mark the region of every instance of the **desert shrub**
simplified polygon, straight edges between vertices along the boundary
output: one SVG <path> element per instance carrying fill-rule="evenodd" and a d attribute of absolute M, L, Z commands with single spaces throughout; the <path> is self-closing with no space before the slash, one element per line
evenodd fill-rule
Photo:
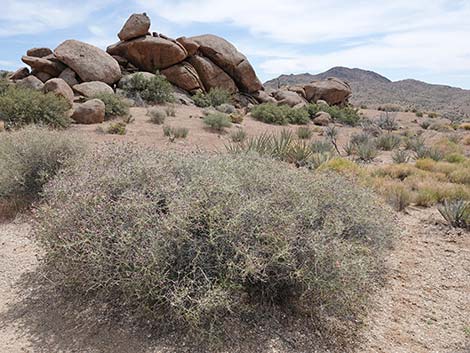
<path fill-rule="evenodd" d="M 470 228 L 470 202 L 461 200 L 449 201 L 446 200 L 438 209 L 443 218 L 453 227 Z"/>
<path fill-rule="evenodd" d="M 425 147 L 425 143 L 423 137 L 419 136 L 411 136 L 413 137 L 408 137 L 404 139 L 405 148 L 414 152 L 416 152 L 421 149 Z"/>
<path fill-rule="evenodd" d="M 329 113 L 332 118 L 335 122 L 344 124 L 354 126 L 358 125 L 361 119 L 359 114 L 359 110 L 349 106 L 344 107 L 334 106 L 329 106 L 322 104 L 318 104 L 312 103 L 307 106 L 307 111 L 310 117 L 310 118 L 314 118 L 318 112 L 323 111 Z"/>
<path fill-rule="evenodd" d="M 354 177 L 361 177 L 365 175 L 363 170 L 358 164 L 353 161 L 343 158 L 337 157 L 329 160 L 322 164 L 318 169 L 318 171 L 323 172 L 333 172 L 349 177 L 353 176 Z"/>
<path fill-rule="evenodd" d="M 170 126 L 166 125 L 168 126 L 163 126 L 163 130 L 164 136 L 169 137 L 170 141 L 171 140 L 182 138 L 186 138 L 188 136 L 189 132 L 190 131 L 186 128 L 182 127 L 174 127 Z"/>
<path fill-rule="evenodd" d="M 325 140 L 319 140 L 317 141 L 313 141 L 310 146 L 310 150 L 311 149 L 313 153 L 333 153 L 334 151 L 334 146 L 329 141 Z"/>
<path fill-rule="evenodd" d="M 405 150 L 396 150 L 392 155 L 392 159 L 394 163 L 399 164 L 407 163 L 409 161 L 410 157 L 407 151 Z"/>
<path fill-rule="evenodd" d="M 108 119 L 116 117 L 127 117 L 129 114 L 129 104 L 122 98 L 115 94 L 101 93 L 94 96 L 93 98 L 100 99 L 105 105 L 105 117 Z"/>
<path fill-rule="evenodd" d="M 302 108 L 291 108 L 286 110 L 286 117 L 287 121 L 291 124 L 302 125 L 308 124 L 310 122 L 310 118 L 308 113 L 306 109 Z"/>
<path fill-rule="evenodd" d="M 451 125 L 443 123 L 436 122 L 436 123 L 431 124 L 429 127 L 430 130 L 438 131 L 439 132 L 444 132 L 442 133 L 453 131 L 453 129 Z"/>
<path fill-rule="evenodd" d="M 209 92 L 205 93 L 201 92 L 197 92 L 192 98 L 197 106 L 203 108 L 212 106 L 213 107 L 217 107 L 226 104 L 231 104 L 232 100 L 231 93 L 226 90 L 219 88 L 212 88 Z"/>
<path fill-rule="evenodd" d="M 279 106 L 273 103 L 265 103 L 256 106 L 251 110 L 251 114 L 254 119 L 261 121 L 265 123 L 279 125 L 285 125 L 289 123 L 286 116 L 287 112 L 290 108 L 286 106 Z"/>
<path fill-rule="evenodd" d="M 176 115 L 176 109 L 174 105 L 172 104 L 165 107 L 165 112 L 168 117 L 175 117 Z"/>
<path fill-rule="evenodd" d="M 297 128 L 297 135 L 299 139 L 303 139 L 307 140 L 311 138 L 313 134 L 313 131 L 309 128 L 311 127 L 301 126 Z"/>
<path fill-rule="evenodd" d="M 463 136 L 462 143 L 462 144 L 466 146 L 470 146 L 470 136 L 465 136 L 464 138 Z"/>
<path fill-rule="evenodd" d="M 423 117 L 424 115 L 422 112 L 418 111 L 415 113 L 417 117 Z"/>
<path fill-rule="evenodd" d="M 36 199 L 40 194 L 44 184 L 57 174 L 60 169 L 77 158 L 85 149 L 85 144 L 81 141 L 66 133 L 54 131 L 43 128 L 30 126 L 14 132 L 5 132 L 0 134 L 0 199 L 19 198 L 29 198 Z"/>
<path fill-rule="evenodd" d="M 4 95 L 7 91 L 12 85 L 8 80 L 4 78 L 0 78 L 0 96 Z"/>
<path fill-rule="evenodd" d="M 395 149 L 399 147 L 401 143 L 401 139 L 399 136 L 389 133 L 385 133 L 387 134 L 383 134 L 376 138 L 376 144 L 378 148 L 384 151 L 390 151 Z"/>
<path fill-rule="evenodd" d="M 245 141 L 247 135 L 245 131 L 243 129 L 239 128 L 238 129 L 230 134 L 231 141 L 237 143 Z"/>
<path fill-rule="evenodd" d="M 225 130 L 225 128 L 230 128 L 232 125 L 228 115 L 220 112 L 217 112 L 206 115 L 203 119 L 204 124 L 208 126 L 210 128 L 218 132 L 221 132 Z"/>
<path fill-rule="evenodd" d="M 461 184 L 465 184 L 470 185 L 470 167 L 461 167 L 453 171 L 449 174 L 449 180 L 454 183 Z"/>
<path fill-rule="evenodd" d="M 167 116 L 167 114 L 159 108 L 150 108 L 152 109 L 148 109 L 146 114 L 150 119 L 149 118 L 150 122 L 151 122 L 158 125 L 162 125 L 165 121 Z"/>
<path fill-rule="evenodd" d="M 451 153 L 447 155 L 446 155 L 444 159 L 448 162 L 451 163 L 462 163 L 466 161 L 467 160 L 465 156 L 461 154 L 457 153 Z"/>
<path fill-rule="evenodd" d="M 381 115 L 377 121 L 377 125 L 382 129 L 390 132 L 396 130 L 398 130 L 399 127 L 397 122 L 396 121 L 396 117 L 387 113 L 386 113 L 382 115 Z"/>
<path fill-rule="evenodd" d="M 33 89 L 11 86 L 0 96 L 0 121 L 4 121 L 7 127 L 14 128 L 30 124 L 34 124 L 45 125 L 56 128 L 65 128 L 69 126 L 71 122 L 68 113 L 70 106 L 68 102 L 63 98 L 51 93 L 44 94 Z"/>
<path fill-rule="evenodd" d="M 412 200 L 412 196 L 410 191 L 403 183 L 397 182 L 389 182 L 386 187 L 381 190 L 382 193 L 386 200 L 395 210 L 400 212 L 406 209 L 410 205 Z"/>
<path fill-rule="evenodd" d="M 127 125 L 125 122 L 119 121 L 121 122 L 116 122 L 109 125 L 106 131 L 110 134 L 123 135 L 125 135 L 127 132 Z"/>
<path fill-rule="evenodd" d="M 236 112 L 229 115 L 230 121 L 234 124 L 240 124 L 242 123 L 244 119 L 243 115 L 237 112 Z"/>
<path fill-rule="evenodd" d="M 86 293 L 122 310 L 126 310 L 152 321 L 197 329 L 198 334 L 207 333 L 217 334 L 232 318 L 249 316 L 263 320 L 263 315 L 255 315 L 258 310 L 268 310 L 298 317 L 310 317 L 318 330 L 341 336 L 345 331 L 357 328 L 371 289 L 380 282 L 384 250 L 389 245 L 394 233 L 389 210 L 370 192 L 335 174 L 311 174 L 307 170 L 290 168 L 276 161 L 245 155 L 234 156 L 176 155 L 122 146 L 113 146 L 94 151 L 81 165 L 69 169 L 47 186 L 46 193 L 47 203 L 37 211 L 38 222 L 35 235 L 44 249 L 47 278 L 78 295 Z M 332 323 L 344 320 L 349 323 L 330 330 Z"/>
<path fill-rule="evenodd" d="M 149 78 L 144 77 L 141 73 L 137 73 L 124 85 L 123 89 L 130 98 L 139 97 L 148 103 L 155 104 L 160 104 L 174 101 L 173 90 L 171 85 L 163 75 L 157 74 L 153 77 Z"/>
<path fill-rule="evenodd" d="M 378 152 L 377 147 L 374 141 L 367 141 L 356 145 L 356 149 L 355 149 L 358 159 L 364 162 L 371 162 L 378 156 Z"/>
<path fill-rule="evenodd" d="M 439 117 L 438 113 L 434 112 L 429 112 L 431 113 L 427 113 L 428 117 L 432 119 L 435 119 Z"/>
<path fill-rule="evenodd" d="M 215 107 L 217 111 L 227 114 L 233 114 L 237 112 L 237 110 L 232 104 L 224 103 L 220 105 Z"/>

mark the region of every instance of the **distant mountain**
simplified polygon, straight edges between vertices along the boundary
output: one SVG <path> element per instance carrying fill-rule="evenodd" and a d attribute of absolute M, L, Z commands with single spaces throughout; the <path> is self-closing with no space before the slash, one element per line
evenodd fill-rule
<path fill-rule="evenodd" d="M 470 116 L 470 91 L 448 86 L 431 84 L 411 79 L 393 82 L 387 78 L 374 72 L 360 69 L 351 69 L 343 67 L 335 67 L 325 72 L 314 75 L 308 73 L 295 75 L 282 75 L 275 79 L 266 82 L 265 86 L 271 88 L 276 88 L 288 85 L 296 85 L 308 83 L 315 80 L 325 79 L 329 77 L 336 77 L 347 82 L 351 85 L 353 92 L 351 102 L 356 106 L 364 105 L 375 108 L 381 105 L 388 104 L 395 104 L 411 109 L 415 108 L 421 111 L 436 112 L 447 115 L 462 116 Z"/>

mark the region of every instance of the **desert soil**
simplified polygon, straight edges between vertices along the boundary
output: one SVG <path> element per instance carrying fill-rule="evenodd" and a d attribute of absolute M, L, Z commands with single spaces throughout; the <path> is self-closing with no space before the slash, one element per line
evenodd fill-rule
<path fill-rule="evenodd" d="M 387 258 L 387 277 L 385 285 L 374 297 L 361 333 L 357 352 L 414 352 L 457 353 L 470 352 L 470 233 L 460 230 L 453 230 L 444 225 L 435 209 L 412 208 L 399 215 L 397 226 L 403 232 Z M 52 290 L 36 284 L 48 281 L 38 271 L 40 251 L 31 237 L 30 217 L 22 214 L 13 221 L 0 223 L 0 353 L 35 352 L 108 352 L 120 353 L 141 352 L 195 352 L 176 336 L 167 336 L 161 339 L 153 334 L 120 320 L 115 322 L 106 313 L 106 308 L 101 308 L 86 301 L 70 303 Z M 162 134 L 162 127 L 149 123 L 145 108 L 132 108 L 135 121 L 128 125 L 128 133 L 124 136 L 109 135 L 102 132 L 109 123 L 104 124 L 100 130 L 95 126 L 74 126 L 70 130 L 97 143 L 109 141 L 132 141 L 153 147 L 191 151 L 223 151 L 229 141 L 228 134 L 218 135 L 204 128 L 200 109 L 180 106 L 175 117 L 167 118 L 167 125 L 189 127 L 189 138 L 172 143 Z M 275 334 L 272 339 L 252 342 L 229 352 L 307 352 Z M 259 123 L 247 117 L 242 126 L 250 137 L 266 131 L 275 132 L 284 128 Z M 402 113 L 397 117 L 404 128 L 417 128 L 410 114 Z M 358 129 L 342 127 L 340 131 L 340 145 L 345 144 L 348 136 Z M 376 163 L 387 163 L 389 158 L 385 153 Z M 439 138 L 436 132 L 426 132 L 428 139 Z M 367 116 L 374 117 L 378 112 L 364 111 Z M 321 139 L 321 133 L 317 133 L 314 138 Z"/>

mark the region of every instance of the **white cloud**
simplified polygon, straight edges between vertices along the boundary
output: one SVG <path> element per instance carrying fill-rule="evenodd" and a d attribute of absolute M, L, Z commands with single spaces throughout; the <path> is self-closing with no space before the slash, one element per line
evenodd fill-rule
<path fill-rule="evenodd" d="M 0 25 L 0 37 L 39 33 L 57 29 L 63 29 L 82 22 L 89 18 L 92 13 L 101 9 L 113 2 L 112 0 L 104 0 L 98 1 L 88 0 L 74 1 L 54 0 L 1 0 Z"/>

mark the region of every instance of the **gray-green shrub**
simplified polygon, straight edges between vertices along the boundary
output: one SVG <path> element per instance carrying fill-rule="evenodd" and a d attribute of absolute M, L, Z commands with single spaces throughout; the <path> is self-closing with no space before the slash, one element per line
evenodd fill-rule
<path fill-rule="evenodd" d="M 37 124 L 50 126 L 56 128 L 65 128 L 69 126 L 71 122 L 68 113 L 70 106 L 68 102 L 63 98 L 51 93 L 44 94 L 33 89 L 18 87 L 11 85 L 0 95 L 0 120 L 4 121 L 7 127 L 11 128 L 15 128 L 31 124 Z"/>
<path fill-rule="evenodd" d="M 17 131 L 0 133 L 0 198 L 25 198 L 36 199 L 41 192 L 44 184 L 53 177 L 68 163 L 78 158 L 85 151 L 85 144 L 80 140 L 66 133 L 33 126 L 30 126 Z"/>
<path fill-rule="evenodd" d="M 204 124 L 208 126 L 210 128 L 216 131 L 221 132 L 225 130 L 225 128 L 230 128 L 232 125 L 231 121 L 228 115 L 224 113 L 220 112 L 213 112 L 215 113 L 210 113 L 203 118 L 203 120 Z"/>
<path fill-rule="evenodd" d="M 216 107 L 220 106 L 224 104 L 232 104 L 232 98 L 231 93 L 226 90 L 219 88 L 211 88 L 208 93 L 199 92 L 195 94 L 192 98 L 196 105 L 196 106 L 204 108 L 212 106 L 212 107 Z"/>
<path fill-rule="evenodd" d="M 393 230 L 388 209 L 371 193 L 336 175 L 313 175 L 305 169 L 288 168 L 285 164 L 255 156 L 189 155 L 162 153 L 133 146 L 123 145 L 100 148 L 86 157 L 81 164 L 71 167 L 48 185 L 45 192 L 47 202 L 37 212 L 38 222 L 34 233 L 43 248 L 48 278 L 59 286 L 81 294 L 93 295 L 107 303 L 157 322 L 198 329 L 198 334 L 222 330 L 231 319 L 261 310 L 269 310 L 297 317 L 312 317 L 316 331 L 325 332 L 336 322 L 345 320 L 349 323 L 329 332 L 336 338 L 357 327 L 370 291 L 379 281 L 384 250 L 391 241 Z M 262 321 L 263 315 L 249 315 Z"/>

